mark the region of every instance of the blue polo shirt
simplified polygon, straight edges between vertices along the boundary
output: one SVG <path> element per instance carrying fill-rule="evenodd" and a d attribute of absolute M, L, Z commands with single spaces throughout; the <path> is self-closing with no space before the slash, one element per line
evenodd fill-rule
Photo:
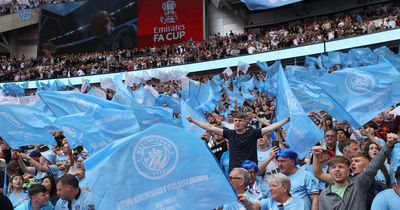
<path fill-rule="evenodd" d="M 291 194 L 293 198 L 298 198 L 303 200 L 304 201 L 307 208 L 305 209 L 311 209 L 311 199 L 309 195 L 310 194 L 319 194 L 318 183 L 318 182 L 313 176 L 311 173 L 301 168 L 294 174 L 288 176 L 291 182 L 291 187 L 290 194 Z"/>
<path fill-rule="evenodd" d="M 87 210 L 88 210 L 88 207 L 93 206 L 94 206 L 94 204 L 91 197 L 91 193 L 87 191 L 81 190 L 79 195 L 78 196 L 78 197 L 71 201 L 71 205 L 72 209 Z M 67 210 L 69 209 L 68 206 L 69 201 L 65 200 L 59 199 L 55 207 L 55 210 Z"/>
<path fill-rule="evenodd" d="M 377 194 L 372 203 L 371 210 L 392 210 L 399 209 L 400 207 L 400 195 L 399 195 L 392 189 L 387 189 Z"/>
<path fill-rule="evenodd" d="M 291 197 L 290 199 L 283 204 L 284 210 L 305 210 L 307 209 L 305 204 L 303 200 L 298 198 L 295 198 Z M 268 199 L 262 199 L 260 203 L 261 208 L 259 209 L 262 210 L 279 210 L 278 203 L 271 198 L 266 198 Z"/>

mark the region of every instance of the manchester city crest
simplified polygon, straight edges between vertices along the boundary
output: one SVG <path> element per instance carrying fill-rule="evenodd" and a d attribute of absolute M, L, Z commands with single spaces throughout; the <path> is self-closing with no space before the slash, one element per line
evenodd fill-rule
<path fill-rule="evenodd" d="M 179 159 L 179 155 L 178 150 L 176 146 L 173 142 L 163 136 L 152 135 L 141 138 L 135 146 L 133 150 L 133 159 L 134 165 L 138 173 L 145 178 L 154 180 L 163 178 L 172 172 L 175 168 L 177 164 Z"/>
<path fill-rule="evenodd" d="M 353 72 L 351 72 L 346 75 L 345 80 L 345 85 L 347 90 L 351 93 L 355 95 L 364 95 L 369 93 L 375 86 L 375 80 L 369 75 L 365 74 L 361 74 Z"/>

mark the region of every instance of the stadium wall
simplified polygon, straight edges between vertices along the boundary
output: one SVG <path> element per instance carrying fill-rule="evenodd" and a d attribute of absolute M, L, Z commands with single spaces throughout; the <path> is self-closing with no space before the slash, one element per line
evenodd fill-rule
<path fill-rule="evenodd" d="M 224 7 L 217 9 L 214 4 L 209 3 L 207 9 L 207 21 L 208 35 L 216 34 L 219 33 L 222 35 L 229 34 L 231 30 L 234 33 L 244 33 L 244 21 L 239 17 L 241 16 L 234 13 L 236 12 L 228 9 L 229 8 Z"/>

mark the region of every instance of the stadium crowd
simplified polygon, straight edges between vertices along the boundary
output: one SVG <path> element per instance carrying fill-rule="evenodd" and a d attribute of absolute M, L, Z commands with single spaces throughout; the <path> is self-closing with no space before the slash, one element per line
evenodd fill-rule
<path fill-rule="evenodd" d="M 266 91 L 253 87 L 248 90 L 252 96 L 240 102 L 229 95 L 235 88 L 234 80 L 247 75 L 254 76 L 259 82 L 266 81 L 266 72 L 252 68 L 247 72 L 222 73 L 218 75 L 208 74 L 193 74 L 189 78 L 203 84 L 212 81 L 221 87 L 216 108 L 204 113 L 207 123 L 174 112 L 174 117 L 193 123 L 205 130 L 202 140 L 209 147 L 238 196 L 238 200 L 217 208 L 229 210 L 234 209 L 315 210 L 340 209 L 378 210 L 395 209 L 400 206 L 400 117 L 390 113 L 395 107 L 389 107 L 359 129 L 354 128 L 348 121 L 339 121 L 324 111 L 307 113 L 325 136 L 310 150 L 305 158 L 301 158 L 286 142 L 286 130 L 282 127 L 292 119 L 288 118 L 273 123 L 276 113 L 276 98 Z M 34 59 L 14 59 L 2 58 L 0 75 L 1 81 L 13 80 L 18 81 L 79 76 L 139 69 L 211 60 L 307 44 L 399 27 L 400 23 L 399 7 L 381 9 L 364 15 L 351 14 L 333 19 L 319 19 L 305 24 L 268 30 L 263 37 L 252 34 L 242 35 L 228 34 L 224 36 L 217 34 L 202 42 L 191 42 L 157 48 L 115 50 L 98 53 L 86 53 L 45 57 Z M 44 145 L 30 145 L 11 149 L 5 142 L 0 140 L 0 168 L 6 172 L 7 181 L 3 182 L 5 173 L 0 170 L 0 194 L 7 190 L 7 196 L 0 196 L 0 209 L 32 209 L 48 210 L 75 209 L 94 210 L 96 207 L 90 198 L 90 192 L 83 185 L 86 175 L 84 160 L 89 159 L 88 151 L 82 146 L 71 148 L 67 139 L 62 132 L 52 132 L 56 146 Z M 183 95 L 184 83 L 180 80 L 161 81 L 156 78 L 139 84 L 133 83 L 127 85 L 133 91 L 146 86 L 151 86 L 157 93 L 179 98 Z M 104 91 L 106 100 L 111 100 L 116 92 L 116 86 L 101 84 L 96 86 Z M 85 93 L 89 92 L 90 87 L 80 87 L 73 90 Z M 245 90 L 241 87 L 237 89 L 243 96 Z M 168 107 L 168 102 L 164 102 L 163 106 Z"/>
<path fill-rule="evenodd" d="M 20 10 L 23 9 L 31 9 L 41 6 L 39 5 L 47 4 L 62 3 L 73 2 L 76 0 L 20 0 L 12 1 L 14 0 L 10 0 L 8 1 L 4 1 L 0 3 L 0 16 L 16 13 Z"/>
<path fill-rule="evenodd" d="M 24 58 L 19 59 L 4 57 L 0 58 L 0 81 L 19 81 L 70 77 L 128 71 L 174 65 L 213 60 L 236 56 L 258 53 L 279 49 L 298 46 L 347 37 L 360 35 L 400 27 L 400 12 L 399 7 L 384 7 L 361 13 L 347 13 L 343 16 L 318 18 L 299 24 L 288 24 L 268 29 L 261 35 L 253 33 L 245 34 L 235 34 L 231 33 L 226 35 L 216 34 L 201 42 L 188 42 L 158 47 L 113 50 L 100 52 L 70 54 L 60 55 L 47 55 L 36 59 Z"/>
<path fill-rule="evenodd" d="M 400 174 L 399 143 L 400 117 L 389 113 L 395 108 L 391 107 L 379 114 L 357 131 L 350 123 L 337 121 L 327 113 L 323 111 L 309 113 L 309 116 L 324 134 L 324 139 L 310 151 L 308 156 L 299 160 L 296 152 L 290 149 L 285 141 L 286 133 L 282 126 L 288 122 L 289 118 L 273 123 L 276 98 L 256 89 L 251 90 L 253 100 L 245 100 L 242 105 L 230 97 L 227 90 L 223 88 L 215 110 L 204 114 L 209 123 L 203 123 L 186 116 L 188 121 L 206 129 L 202 139 L 209 146 L 238 195 L 238 201 L 224 205 L 221 209 L 293 209 L 361 209 L 392 209 L 399 206 Z M 71 148 L 62 132 L 53 133 L 57 146 L 37 145 L 23 147 L 12 151 L 5 143 L 1 144 L 0 156 L 8 165 L 9 186 L 8 197 L 15 209 L 27 209 L 27 205 L 39 205 L 43 209 L 61 209 L 80 205 L 82 209 L 95 209 L 84 189 L 79 188 L 77 181 L 85 179 L 85 169 L 83 162 L 89 155 L 83 146 Z M 181 96 L 182 84 L 180 80 L 162 82 L 154 79 L 146 82 L 161 94 L 177 97 Z M 203 75 L 192 75 L 191 78 L 205 84 L 210 80 L 215 81 L 215 75 Z M 236 73 L 229 75 L 222 73 L 219 77 L 226 86 L 232 88 L 231 79 L 236 77 Z M 252 70 L 247 73 L 257 77 L 260 82 L 266 77 L 264 71 Z M 109 100 L 115 95 L 115 88 L 104 88 Z M 146 84 L 132 84 L 132 91 Z M 40 200 L 40 196 L 46 197 Z"/>

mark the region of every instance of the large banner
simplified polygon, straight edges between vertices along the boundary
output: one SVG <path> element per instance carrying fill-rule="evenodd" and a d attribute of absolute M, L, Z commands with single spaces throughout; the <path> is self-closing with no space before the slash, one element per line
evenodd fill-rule
<path fill-rule="evenodd" d="M 190 1 L 184 0 L 140 0 L 138 6 L 139 15 L 138 18 L 138 47 L 157 46 L 191 40 L 195 41 L 199 41 L 203 39 L 203 0 L 194 0 Z"/>
<path fill-rule="evenodd" d="M 132 49 L 137 46 L 137 0 L 86 0 L 66 3 L 50 4 L 41 6 L 42 10 L 42 14 L 40 26 L 40 53 L 43 55 L 58 53 L 71 53 L 93 51 L 99 51 L 123 49 Z"/>

